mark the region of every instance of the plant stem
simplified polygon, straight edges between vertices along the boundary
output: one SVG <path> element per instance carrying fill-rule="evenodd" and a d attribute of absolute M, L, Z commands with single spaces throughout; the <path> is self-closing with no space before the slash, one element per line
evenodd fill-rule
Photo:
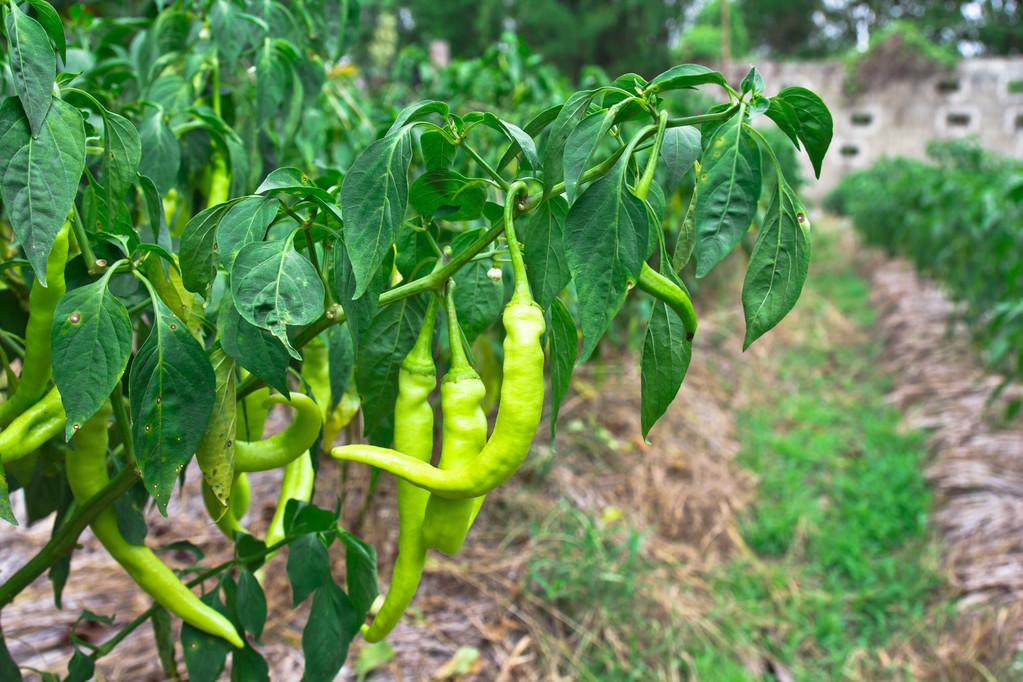
<path fill-rule="evenodd" d="M 518 180 L 508 187 L 505 203 L 503 218 L 507 244 L 514 274 L 514 299 L 532 300 L 526 269 L 514 226 L 514 218 L 517 206 L 518 197 L 526 188 L 526 182 Z"/>
<path fill-rule="evenodd" d="M 67 517 L 62 525 L 45 545 L 27 563 L 0 586 L 0 610 L 10 603 L 16 596 L 54 564 L 71 551 L 85 527 L 103 510 L 135 484 L 139 476 L 133 465 L 126 467 L 73 514 Z"/>
<path fill-rule="evenodd" d="M 95 255 L 88 240 L 86 231 L 79 212 L 77 206 L 72 206 L 71 217 L 72 222 L 71 227 L 80 250 L 88 272 L 93 275 L 99 274 L 102 269 L 98 267 Z"/>
<path fill-rule="evenodd" d="M 494 169 L 470 146 L 463 140 L 461 145 L 468 155 L 489 175 L 495 180 L 501 188 L 507 192 L 509 188 L 509 183 Z"/>

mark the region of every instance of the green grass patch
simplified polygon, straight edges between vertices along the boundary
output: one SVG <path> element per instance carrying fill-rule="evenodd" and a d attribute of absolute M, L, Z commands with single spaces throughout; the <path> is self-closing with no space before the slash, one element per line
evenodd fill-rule
<path fill-rule="evenodd" d="M 836 248 L 825 240 L 800 306 L 799 340 L 775 355 L 776 377 L 764 377 L 764 389 L 739 416 L 741 447 L 739 462 L 759 475 L 756 501 L 742 518 L 741 533 L 754 556 L 737 559 L 718 575 L 713 587 L 717 605 L 713 617 L 737 651 L 757 652 L 781 663 L 800 680 L 838 679 L 857 652 L 885 646 L 894 635 L 915 630 L 936 601 L 942 581 L 926 524 L 931 499 L 922 472 L 926 454 L 922 434 L 902 431 L 899 413 L 884 401 L 889 385 L 879 362 L 880 344 L 868 334 L 872 315 L 866 283 L 836 256 Z M 734 666 L 734 652 L 718 649 L 700 654 L 701 674 L 711 677 L 716 666 Z M 850 320 L 856 333 L 831 327 L 835 320 Z"/>

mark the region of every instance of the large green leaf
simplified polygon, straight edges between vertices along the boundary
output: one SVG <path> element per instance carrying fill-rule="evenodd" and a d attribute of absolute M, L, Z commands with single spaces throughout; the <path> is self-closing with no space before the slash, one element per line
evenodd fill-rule
<path fill-rule="evenodd" d="M 176 479 L 194 452 L 208 424 L 214 407 L 216 384 L 214 371 L 204 350 L 161 300 L 154 296 L 154 324 L 149 336 L 139 349 L 132 364 L 129 377 L 129 389 L 135 457 L 143 481 L 164 515 Z"/>
<path fill-rule="evenodd" d="M 77 428 L 89 420 L 99 409 L 112 392 L 125 370 L 132 348 L 132 326 L 125 306 L 108 290 L 109 274 L 102 279 L 70 291 L 62 298 L 56 309 L 52 331 L 52 356 L 53 374 L 67 417 L 65 436 L 68 441 Z"/>
<path fill-rule="evenodd" d="M 554 298 L 549 313 L 548 335 L 551 383 L 550 422 L 551 443 L 553 444 L 556 436 L 558 414 L 563 400 L 568 391 L 572 374 L 578 354 L 579 338 L 574 318 L 561 300 Z"/>
<path fill-rule="evenodd" d="M 759 147 L 746 129 L 741 112 L 718 127 L 706 147 L 698 180 L 698 190 L 695 213 L 697 276 L 704 276 L 733 249 L 748 229 L 755 216 L 761 189 L 761 164 Z"/>
<path fill-rule="evenodd" d="M 50 40 L 56 48 L 62 60 L 66 61 L 66 39 L 62 19 L 58 13 L 47 0 L 27 0 L 36 14 L 36 19 L 46 32 Z"/>
<path fill-rule="evenodd" d="M 552 196 L 542 202 L 525 216 L 518 227 L 517 235 L 523 242 L 523 255 L 532 292 L 539 305 L 546 309 L 571 279 L 564 244 L 564 226 L 568 209 L 567 201 L 562 196 Z"/>
<path fill-rule="evenodd" d="M 328 329 L 326 334 L 329 350 L 328 360 L 331 397 L 330 409 L 333 410 L 337 406 L 348 387 L 351 379 L 354 366 L 354 347 L 350 329 L 348 324 L 334 325 Z"/>
<path fill-rule="evenodd" d="M 798 122 L 798 137 L 802 142 L 813 165 L 816 177 L 820 178 L 821 164 L 833 137 L 833 120 L 830 112 L 819 96 L 806 88 L 793 86 L 782 89 L 772 100 L 777 99 L 790 106 Z M 777 122 L 782 117 L 771 117 Z M 787 134 L 790 132 L 782 127 Z"/>
<path fill-rule="evenodd" d="M 799 297 L 808 273 L 811 247 L 810 223 L 805 209 L 792 189 L 779 177 L 778 188 L 766 215 L 751 256 L 743 285 L 742 300 L 746 324 L 744 350 L 763 334 L 779 323 L 795 304 Z"/>
<path fill-rule="evenodd" d="M 276 198 L 265 196 L 249 196 L 241 199 L 225 213 L 216 230 L 217 253 L 221 263 L 226 267 L 230 267 L 241 248 L 250 243 L 263 240 L 267 230 L 277 214 L 279 203 Z"/>
<path fill-rule="evenodd" d="M 722 74 L 707 67 L 695 64 L 683 64 L 671 68 L 654 78 L 646 88 L 648 92 L 661 92 L 665 91 L 692 88 L 704 84 L 726 85 L 726 80 Z"/>
<path fill-rule="evenodd" d="M 356 286 L 353 269 L 342 238 L 333 244 L 332 283 L 336 298 L 344 310 L 355 348 L 367 332 L 377 311 L 379 294 L 386 286 L 389 269 L 382 267 L 378 269 L 365 295 L 357 299 L 353 298 Z"/>
<path fill-rule="evenodd" d="M 211 353 L 210 358 L 216 381 L 215 405 L 213 414 L 196 450 L 196 459 L 204 480 L 220 503 L 226 505 L 230 497 L 234 476 L 234 440 L 236 432 L 236 421 L 237 399 L 235 394 L 236 384 L 236 372 L 235 361 L 221 348 L 216 348 Z"/>
<path fill-rule="evenodd" d="M 565 147 L 570 134 L 585 116 L 593 97 L 597 94 L 598 90 L 584 90 L 573 93 L 558 112 L 550 127 L 543 157 L 544 187 L 545 193 L 549 192 L 552 187 L 564 178 L 564 168 L 563 163 Z"/>
<path fill-rule="evenodd" d="M 162 110 L 154 108 L 144 118 L 139 132 L 142 152 L 139 168 L 141 174 L 151 178 L 161 194 L 165 194 L 175 186 L 181 161 L 181 149 L 177 138 L 166 121 Z"/>
<path fill-rule="evenodd" d="M 287 572 L 292 589 L 293 599 L 293 606 L 297 606 L 320 587 L 327 583 L 332 583 L 330 561 L 325 544 L 318 533 L 307 533 L 300 536 L 290 545 L 287 566 Z"/>
<path fill-rule="evenodd" d="M 413 155 L 405 127 L 371 143 L 356 159 L 343 182 L 341 194 L 345 241 L 356 284 L 353 298 L 359 298 L 366 292 L 388 251 L 397 238 L 399 228 L 403 220 L 408 201 L 408 187 L 407 172 Z"/>
<path fill-rule="evenodd" d="M 481 217 L 486 199 L 486 182 L 479 179 L 466 177 L 452 170 L 439 169 L 426 172 L 417 178 L 410 188 L 409 200 L 415 210 L 421 215 L 447 221 L 473 220 Z"/>
<path fill-rule="evenodd" d="M 331 580 L 316 591 L 309 617 L 302 636 L 302 646 L 306 665 L 301 682 L 330 682 L 335 679 L 347 656 L 349 646 L 358 631 L 359 623 L 355 607 L 346 593 Z"/>
<path fill-rule="evenodd" d="M 112 197 L 120 198 L 136 179 L 142 151 L 139 133 L 130 121 L 115 113 L 107 112 L 105 119 L 104 142 L 104 182 Z"/>
<path fill-rule="evenodd" d="M 284 394 L 288 395 L 287 372 L 290 360 L 290 356 L 285 346 L 269 331 L 255 326 L 243 319 L 235 307 L 228 291 L 222 300 L 218 321 L 218 328 L 223 349 L 229 355 L 241 366 L 272 387 Z"/>
<path fill-rule="evenodd" d="M 308 259 L 293 249 L 294 232 L 285 239 L 266 242 L 253 242 L 242 248 L 235 259 L 231 272 L 231 288 L 235 306 L 244 319 L 255 326 L 268 330 L 283 343 L 293 357 L 300 359 L 300 354 L 291 346 L 287 333 L 287 325 L 310 324 L 324 311 L 324 287 L 317 272 Z"/>
<path fill-rule="evenodd" d="M 504 286 L 499 278 L 496 282 L 487 275 L 494 262 L 488 259 L 471 261 L 461 268 L 453 277 L 454 287 L 453 293 L 459 324 L 468 343 L 472 343 L 477 336 L 496 322 L 501 313 L 504 300 Z M 461 233 L 452 243 L 452 251 L 456 254 L 470 244 L 483 233 L 483 228 Z"/>
<path fill-rule="evenodd" d="M 647 252 L 649 229 L 646 205 L 626 186 L 627 157 L 617 162 L 611 171 L 590 185 L 568 211 L 565 226 L 565 244 L 567 259 L 577 291 L 583 335 L 582 360 L 590 356 L 624 301 L 628 289 L 637 279 Z"/>
<path fill-rule="evenodd" d="M 698 159 L 701 153 L 701 138 L 699 130 L 693 127 L 676 127 L 666 129 L 660 152 L 660 157 L 666 172 L 665 189 L 670 192 L 679 187 L 684 176 L 693 169 L 694 162 Z"/>
<path fill-rule="evenodd" d="M 227 656 L 232 649 L 231 645 L 222 638 L 202 631 L 186 622 L 182 624 L 180 637 L 184 659 L 190 682 L 217 682 L 224 668 Z M 220 589 L 218 588 L 206 593 L 200 598 L 204 603 L 223 615 L 227 615 L 226 610 L 219 597 Z"/>
<path fill-rule="evenodd" d="M 62 226 L 76 196 L 85 162 L 85 135 L 83 119 L 76 108 L 55 98 L 37 136 L 22 138 L 23 145 L 9 158 L 2 182 L 2 195 L 9 220 L 39 280 L 45 284 L 45 265 L 54 240 Z M 6 151 L 14 147 L 13 142 L 18 138 L 17 124 L 12 124 L 3 136 L 2 145 Z"/>
<path fill-rule="evenodd" d="M 245 19 L 243 11 L 232 0 L 215 0 L 209 11 L 209 19 L 212 38 L 224 59 L 228 63 L 233 63 L 255 36 L 259 36 L 259 28 L 252 22 Z"/>
<path fill-rule="evenodd" d="M 389 446 L 393 438 L 394 405 L 397 395 L 397 378 L 402 360 L 411 348 L 422 325 L 425 308 L 423 296 L 407 298 L 380 309 L 369 327 L 363 334 L 356 351 L 356 383 L 362 398 L 365 434 L 373 444 Z"/>
<path fill-rule="evenodd" d="M 643 437 L 647 438 L 650 430 L 675 398 L 684 378 L 691 359 L 692 346 L 685 326 L 677 314 L 661 301 L 654 301 L 644 340 L 641 361 L 641 422 Z"/>
<path fill-rule="evenodd" d="M 212 282 L 215 274 L 215 239 L 218 225 L 230 208 L 232 204 L 226 203 L 210 207 L 193 216 L 187 223 L 181 236 L 179 257 L 183 284 L 187 290 L 204 294 Z"/>
<path fill-rule="evenodd" d="M 244 630 L 250 633 L 258 640 L 261 636 L 265 625 L 267 614 L 267 605 L 264 592 L 256 577 L 249 571 L 244 569 L 239 572 L 236 612 Z"/>
<path fill-rule="evenodd" d="M 358 621 L 362 621 L 366 616 L 379 593 L 379 588 L 377 576 L 377 555 L 373 547 L 353 534 L 346 531 L 340 531 L 339 536 L 346 549 L 346 582 L 351 600 L 356 610 Z"/>
<path fill-rule="evenodd" d="M 15 2 L 8 5 L 5 27 L 8 43 L 9 63 L 15 89 L 28 119 L 33 135 L 38 135 L 51 106 L 53 88 L 56 72 L 56 56 L 46 31 L 38 22 L 23 12 Z"/>

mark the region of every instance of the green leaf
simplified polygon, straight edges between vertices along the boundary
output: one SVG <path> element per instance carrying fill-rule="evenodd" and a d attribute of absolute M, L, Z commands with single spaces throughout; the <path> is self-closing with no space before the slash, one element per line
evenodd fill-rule
<path fill-rule="evenodd" d="M 179 256 L 183 284 L 188 291 L 204 294 L 212 282 L 216 273 L 215 265 L 216 231 L 222 219 L 231 207 L 230 202 L 210 207 L 193 216 L 186 225 L 181 236 Z"/>
<path fill-rule="evenodd" d="M 558 104 L 543 110 L 531 119 L 523 129 L 523 132 L 533 138 L 541 134 L 546 127 L 555 120 L 562 109 L 564 105 Z M 510 162 L 510 161 L 522 151 L 517 142 L 513 142 L 502 157 L 497 166 L 497 170 L 503 170 Z"/>
<path fill-rule="evenodd" d="M 171 618 L 168 611 L 161 606 L 157 606 L 153 612 L 151 623 L 157 650 L 163 672 L 170 680 L 178 675 Z"/>
<path fill-rule="evenodd" d="M 140 139 L 142 150 L 142 155 L 139 166 L 139 172 L 152 179 L 162 196 L 175 186 L 181 161 L 181 150 L 178 140 L 164 118 L 163 111 L 159 109 L 153 109 L 143 120 L 140 130 Z"/>
<path fill-rule="evenodd" d="M 423 296 L 407 298 L 380 309 L 358 343 L 356 354 L 356 382 L 362 399 L 365 433 L 372 444 L 388 446 L 393 439 L 393 414 L 397 391 L 397 378 L 402 360 L 411 348 L 422 324 L 425 308 Z"/>
<path fill-rule="evenodd" d="M 13 525 L 18 525 L 16 517 L 14 516 L 9 497 L 9 490 L 4 471 L 0 468 L 0 518 Z M 0 670 L 2 670 L 2 660 L 0 660 Z M 0 654 L 7 653 L 4 651 L 0 651 Z"/>
<path fill-rule="evenodd" d="M 593 98 L 597 94 L 598 90 L 584 90 L 573 93 L 560 110 L 550 127 L 543 155 L 544 187 L 545 195 L 556 184 L 564 179 L 564 168 L 563 164 L 564 150 L 568 139 L 571 133 L 585 116 Z"/>
<path fill-rule="evenodd" d="M 695 221 L 695 208 L 698 188 L 694 187 L 694 193 L 680 228 L 672 258 L 672 267 L 675 273 L 680 273 L 690 260 L 694 251 L 696 242 Z"/>
<path fill-rule="evenodd" d="M 504 301 L 504 287 L 501 280 L 495 281 L 488 276 L 488 272 L 492 265 L 491 260 L 477 260 L 466 264 L 453 277 L 454 287 L 453 294 L 458 316 L 458 321 L 466 340 L 470 344 L 485 330 L 495 323 L 500 316 Z M 455 255 L 478 238 L 483 232 L 482 227 L 459 234 L 452 242 L 452 250 Z"/>
<path fill-rule="evenodd" d="M 242 626 L 245 631 L 250 633 L 258 640 L 261 636 L 265 625 L 267 614 L 267 604 L 263 589 L 250 571 L 242 569 L 238 577 L 237 614 Z"/>
<path fill-rule="evenodd" d="M 779 176 L 778 189 L 767 212 L 752 253 L 743 284 L 742 300 L 746 324 L 744 350 L 762 335 L 780 322 L 798 300 L 808 273 L 811 245 L 809 220 L 805 209 L 792 189 Z"/>
<path fill-rule="evenodd" d="M 155 318 L 152 331 L 137 353 L 130 369 L 129 389 L 135 457 L 144 483 L 164 515 L 175 481 L 194 452 L 209 422 L 214 407 L 216 383 L 213 369 L 204 350 L 161 300 L 153 296 Z"/>
<path fill-rule="evenodd" d="M 12 2 L 8 6 L 5 27 L 8 43 L 9 63 L 14 86 L 30 125 L 33 135 L 38 135 L 50 108 L 56 72 L 56 57 L 45 29 L 35 20 L 23 12 L 17 3 Z"/>
<path fill-rule="evenodd" d="M 237 310 L 246 321 L 260 328 L 268 330 L 283 343 L 291 355 L 297 359 L 301 357 L 297 350 L 293 349 L 287 336 L 287 326 L 308 324 L 316 320 L 324 309 L 324 288 L 317 272 L 308 259 L 293 249 L 294 232 L 287 239 L 250 243 L 240 250 L 234 262 L 231 273 L 231 291 Z"/>
<path fill-rule="evenodd" d="M 481 216 L 486 198 L 486 183 L 479 179 L 466 177 L 454 171 L 442 169 L 430 171 L 418 177 L 410 188 L 409 200 L 415 210 L 423 216 L 448 221 L 475 220 Z"/>
<path fill-rule="evenodd" d="M 272 117 L 278 110 L 284 101 L 286 96 L 285 87 L 290 81 L 289 69 L 287 64 L 273 46 L 273 40 L 265 38 L 259 50 L 256 62 L 256 109 L 258 122 L 262 124 Z"/>
<path fill-rule="evenodd" d="M 350 643 L 358 631 L 359 621 L 352 602 L 340 587 L 329 581 L 316 591 L 309 617 L 302 636 L 302 646 L 305 659 L 305 670 L 302 678 L 302 682 L 332 682 L 340 670 L 347 656 Z"/>
<path fill-rule="evenodd" d="M 66 61 L 66 38 L 61 18 L 57 11 L 45 0 L 27 0 L 36 13 L 36 19 L 46 32 L 51 42 L 55 45 L 62 60 Z"/>
<path fill-rule="evenodd" d="M 450 111 L 447 103 L 441 101 L 431 100 L 423 100 L 411 104 L 405 107 L 396 117 L 386 134 L 384 139 L 393 135 L 403 133 L 402 129 L 409 123 L 422 120 L 435 113 L 439 114 L 446 119 Z"/>
<path fill-rule="evenodd" d="M 264 240 L 267 230 L 277 214 L 279 203 L 275 198 L 263 196 L 249 196 L 241 199 L 224 214 L 216 231 L 217 253 L 222 263 L 229 269 L 240 249 L 250 243 Z"/>
<path fill-rule="evenodd" d="M 583 333 L 582 360 L 590 356 L 624 301 L 628 289 L 637 279 L 647 252 L 649 229 L 646 205 L 626 187 L 627 158 L 621 158 L 610 172 L 590 185 L 568 211 L 565 227 L 565 243 L 567 259 L 576 287 Z"/>
<path fill-rule="evenodd" d="M 448 142 L 444 135 L 437 131 L 431 130 L 423 133 L 419 140 L 424 163 L 428 171 L 448 169 L 452 162 L 457 151 L 457 147 Z"/>
<path fill-rule="evenodd" d="M 141 157 L 141 143 L 139 134 L 134 125 L 125 118 L 108 111 L 105 117 L 104 160 L 104 182 L 113 197 L 121 197 L 135 180 Z"/>
<path fill-rule="evenodd" d="M 260 653 L 249 645 L 241 649 L 235 649 L 232 653 L 232 659 L 231 682 L 269 682 L 270 680 L 268 664 Z"/>
<path fill-rule="evenodd" d="M 65 682 L 86 682 L 94 677 L 95 671 L 95 662 L 92 658 L 85 654 L 76 646 L 73 654 L 68 666 L 68 675 Z"/>
<path fill-rule="evenodd" d="M 554 298 L 549 313 L 549 348 L 551 383 L 551 400 L 550 419 L 551 445 L 555 442 L 558 416 L 563 399 L 567 393 L 577 357 L 579 344 L 579 337 L 574 318 L 561 299 Z"/>
<path fill-rule="evenodd" d="M 289 547 L 287 566 L 287 573 L 291 584 L 293 597 L 293 606 L 297 606 L 316 590 L 324 585 L 333 584 L 330 569 L 330 561 L 325 544 L 317 533 L 306 533 L 293 541 Z"/>
<path fill-rule="evenodd" d="M 786 101 L 777 97 L 772 97 L 769 101 L 769 106 L 765 113 L 768 118 L 772 119 L 781 131 L 786 134 L 797 150 L 801 149 L 799 138 L 800 123 L 794 108 Z"/>
<path fill-rule="evenodd" d="M 348 324 L 339 324 L 329 328 L 326 335 L 328 346 L 329 373 L 331 394 L 331 411 L 337 406 L 348 387 L 354 366 L 354 347 L 350 329 Z"/>
<path fill-rule="evenodd" d="M 371 324 L 378 307 L 378 295 L 386 287 L 389 268 L 379 268 L 365 295 L 357 299 L 353 298 L 356 286 L 354 272 L 342 237 L 333 246 L 332 281 L 337 300 L 344 310 L 354 344 L 358 346 Z"/>
<path fill-rule="evenodd" d="M 180 636 L 183 654 L 190 682 L 217 682 L 224 668 L 228 653 L 232 650 L 232 646 L 220 637 L 209 634 L 194 627 L 186 622 L 182 624 Z M 219 597 L 219 589 L 214 589 L 200 598 L 203 602 L 225 616 L 226 610 Z"/>
<path fill-rule="evenodd" d="M 818 95 L 805 88 L 792 86 L 785 88 L 772 99 L 779 99 L 791 106 L 799 125 L 798 137 L 802 142 L 814 168 L 815 176 L 819 179 L 822 163 L 833 136 L 833 121 L 830 111 Z M 772 120 L 778 121 L 772 116 Z"/>
<path fill-rule="evenodd" d="M 477 121 L 502 134 L 506 139 L 512 143 L 512 147 L 522 154 L 530 168 L 538 171 L 541 167 L 534 140 L 528 133 L 510 122 L 505 121 L 490 112 L 473 112 L 463 117 L 467 123 Z"/>
<path fill-rule="evenodd" d="M 256 26 L 251 22 L 244 20 L 242 11 L 235 3 L 228 0 L 215 0 L 209 11 L 209 17 L 211 34 L 226 63 L 232 63 L 236 61 L 242 52 L 250 43 L 253 36 L 258 35 Z"/>
<path fill-rule="evenodd" d="M 230 292 L 225 292 L 218 318 L 218 327 L 222 346 L 225 352 L 244 368 L 263 381 L 283 394 L 288 395 L 287 372 L 290 360 L 290 356 L 285 346 L 269 330 L 261 329 L 249 323 L 240 316 L 230 297 Z"/>
<path fill-rule="evenodd" d="M 396 238 L 404 217 L 408 201 L 408 184 L 407 175 L 412 156 L 411 146 L 404 128 L 370 144 L 356 159 L 344 180 L 341 191 L 342 212 L 345 225 L 344 233 L 347 252 L 351 263 L 356 285 L 353 298 L 357 299 L 365 293 Z"/>
<path fill-rule="evenodd" d="M 667 174 L 665 189 L 669 192 L 675 191 L 680 185 L 685 175 L 693 169 L 694 162 L 701 156 L 701 138 L 699 130 L 693 127 L 677 127 L 666 129 L 660 152 L 660 156 Z"/>
<path fill-rule="evenodd" d="M 698 180 L 698 190 L 695 213 L 697 276 L 702 278 L 735 247 L 749 227 L 755 217 L 761 189 L 761 164 L 759 147 L 744 126 L 741 112 L 717 128 L 706 147 Z"/>
<path fill-rule="evenodd" d="M 646 91 L 654 93 L 672 90 L 691 88 L 704 84 L 715 84 L 724 86 L 728 83 L 722 74 L 707 67 L 695 64 L 684 64 L 673 67 L 654 78 L 646 88 Z"/>
<path fill-rule="evenodd" d="M 379 592 L 379 587 L 377 577 L 377 556 L 374 548 L 356 536 L 346 531 L 341 531 L 339 535 L 346 548 L 346 579 L 349 594 L 359 622 L 364 620 Z"/>
<path fill-rule="evenodd" d="M 234 440 L 236 432 L 236 421 L 237 399 L 235 394 L 236 384 L 236 372 L 235 361 L 221 348 L 214 348 L 210 355 L 210 359 L 216 380 L 216 391 L 214 411 L 207 428 L 196 450 L 196 459 L 204 480 L 214 495 L 225 506 L 229 500 L 234 479 Z"/>
<path fill-rule="evenodd" d="M 85 135 L 83 119 L 76 108 L 60 100 L 54 100 L 38 134 L 33 137 L 26 135 L 20 139 L 23 144 L 9 158 L 0 188 L 9 220 L 39 280 L 45 285 L 45 264 L 55 238 L 61 228 L 77 194 L 85 162 Z M 11 150 L 19 136 L 17 123 L 12 123 L 2 136 L 2 149 Z"/>
<path fill-rule="evenodd" d="M 641 421 L 644 440 L 648 437 L 649 431 L 673 401 L 682 383 L 691 360 L 692 346 L 687 337 L 687 331 L 680 317 L 662 301 L 654 301 L 644 340 L 641 361 Z"/>
<path fill-rule="evenodd" d="M 300 500 L 292 499 L 286 504 L 284 519 L 284 526 L 286 534 L 290 536 L 313 533 L 321 533 L 336 530 L 338 519 L 337 513 Z"/>
<path fill-rule="evenodd" d="M 565 191 L 569 204 L 573 203 L 578 194 L 578 183 L 581 175 L 588 167 L 588 163 L 598 145 L 604 138 L 610 128 L 610 119 L 603 110 L 588 115 L 571 132 L 565 144 L 564 150 L 563 167 L 565 187 Z"/>
<path fill-rule="evenodd" d="M 12 682 L 22 682 L 23 678 L 17 664 L 11 655 L 6 645 L 2 632 L 0 632 L 0 679 L 6 680 Z M 0 475 L 0 482 L 4 478 Z"/>
<path fill-rule="evenodd" d="M 565 254 L 564 231 L 565 220 L 569 209 L 566 200 L 560 196 L 552 196 L 542 202 L 526 215 L 521 226 L 518 226 L 518 235 L 523 242 L 523 255 L 532 291 L 537 302 L 544 309 L 548 308 L 556 297 L 567 285 L 571 278 L 567 258 Z"/>
<path fill-rule="evenodd" d="M 51 337 L 53 374 L 67 417 L 64 437 L 69 440 L 77 428 L 89 420 L 108 398 L 125 371 L 132 348 L 132 326 L 125 306 L 108 289 L 109 275 L 97 281 L 67 292 L 58 305 L 55 311 Z"/>
<path fill-rule="evenodd" d="M 764 79 L 755 66 L 751 67 L 740 83 L 740 91 L 744 94 L 751 93 L 758 96 L 764 90 Z"/>

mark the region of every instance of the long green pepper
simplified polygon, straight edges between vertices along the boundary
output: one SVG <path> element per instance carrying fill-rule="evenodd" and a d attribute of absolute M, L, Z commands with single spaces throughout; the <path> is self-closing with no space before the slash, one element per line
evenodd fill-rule
<path fill-rule="evenodd" d="M 451 356 L 450 366 L 442 381 L 441 400 L 443 419 L 443 434 L 442 449 L 438 467 L 442 470 L 453 470 L 466 465 L 482 450 L 486 442 L 488 425 L 487 418 L 482 406 L 487 388 L 466 357 L 453 296 L 453 282 L 449 282 L 446 305 Z M 426 510 L 423 525 L 424 539 L 428 547 L 450 555 L 456 554 L 461 548 L 469 529 L 483 502 L 483 497 L 453 500 L 431 494 Z"/>
<path fill-rule="evenodd" d="M 436 369 L 433 357 L 433 336 L 436 313 L 436 300 L 431 298 L 423 324 L 414 346 L 404 359 L 399 371 L 397 400 L 395 406 L 395 447 L 406 456 L 428 465 L 432 455 L 433 443 L 434 415 L 428 398 L 436 386 Z M 383 603 L 371 624 L 361 627 L 365 638 L 369 642 L 381 641 L 393 629 L 414 597 L 421 580 L 427 549 L 422 532 L 423 519 L 429 498 L 428 492 L 404 480 L 397 480 L 397 499 L 399 518 L 398 552 L 393 569 L 389 588 Z"/>
<path fill-rule="evenodd" d="M 474 498 L 488 493 L 512 476 L 524 460 L 540 422 L 544 388 L 544 354 L 540 340 L 545 328 L 543 313 L 532 298 L 524 264 L 513 226 L 515 203 L 518 194 L 526 188 L 523 182 L 515 182 L 508 190 L 504 219 L 506 235 L 515 277 L 515 290 L 501 317 L 505 328 L 503 375 L 498 414 L 493 432 L 480 453 L 469 462 L 457 468 L 445 470 L 432 466 L 428 462 L 391 449 L 359 444 L 343 446 L 331 451 L 334 458 L 365 463 L 387 471 L 438 496 L 453 499 Z"/>
<path fill-rule="evenodd" d="M 110 554 L 128 573 L 136 583 L 158 603 L 196 628 L 224 639 L 239 649 L 246 644 L 228 618 L 206 605 L 179 580 L 172 570 L 157 557 L 148 547 L 129 543 L 118 530 L 116 513 L 112 507 L 107 507 L 92 521 L 91 528 L 96 536 Z M 109 482 L 106 457 L 108 446 L 108 424 L 112 411 L 108 403 L 76 432 L 73 440 L 75 449 L 66 459 L 66 474 L 76 501 L 81 504 L 100 492 Z"/>

